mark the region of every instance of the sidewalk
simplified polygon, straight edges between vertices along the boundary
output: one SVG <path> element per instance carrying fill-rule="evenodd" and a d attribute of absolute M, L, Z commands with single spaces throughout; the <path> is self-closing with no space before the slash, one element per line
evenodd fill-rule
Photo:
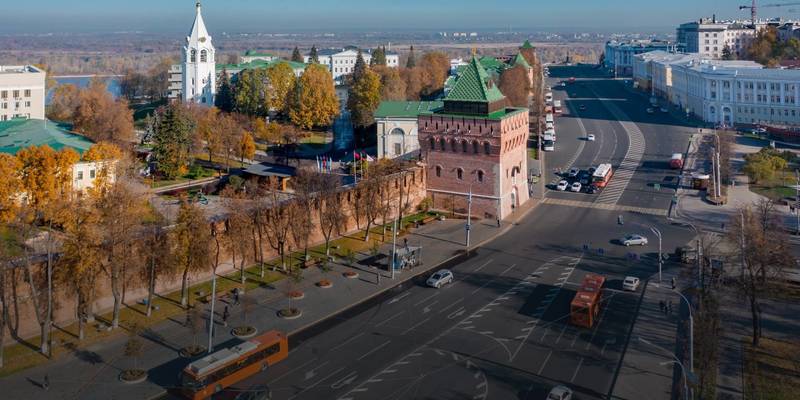
<path fill-rule="evenodd" d="M 191 360 L 178 358 L 178 350 L 194 343 L 191 331 L 183 325 L 185 319 L 181 315 L 154 326 L 142 333 L 145 345 L 138 364 L 139 368 L 148 370 L 149 378 L 143 383 L 128 385 L 118 381 L 119 373 L 133 366 L 133 362 L 123 355 L 127 336 L 123 333 L 103 342 L 76 350 L 71 354 L 0 380 L 4 399 L 147 399 L 159 396 L 177 383 L 176 376 Z M 410 270 L 396 273 L 396 278 L 392 280 L 388 271 L 382 270 L 379 284 L 375 269 L 356 263 L 356 269 L 335 263 L 332 271 L 327 273 L 315 268 L 305 269 L 303 281 L 294 285 L 287 279 L 248 292 L 247 297 L 257 300 L 248 312 L 247 324 L 256 327 L 259 332 L 277 330 L 293 334 L 318 322 L 336 315 L 348 308 L 380 294 L 461 254 L 464 247 L 464 220 L 448 220 L 423 226 L 406 236 L 410 246 L 423 245 L 422 253 L 423 265 Z M 242 308 L 222 300 L 217 302 L 214 344 L 216 350 L 240 342 L 231 335 L 231 329 L 243 321 Z M 498 228 L 494 221 L 477 221 L 472 224 L 471 238 L 476 247 L 508 231 L 538 203 L 532 200 L 521 207 Z M 291 321 L 277 317 L 277 311 L 288 306 L 286 293 L 291 289 L 304 291 L 305 299 L 293 301 L 293 306 L 302 309 L 302 316 Z M 202 332 L 196 335 L 196 343 L 206 346 L 208 342 L 208 326 L 205 322 Z M 221 326 L 221 312 L 227 304 L 231 312 L 227 327 Z M 317 287 L 315 283 L 324 278 L 331 281 L 334 287 L 326 289 Z M 342 275 L 348 271 L 358 272 L 358 279 L 349 279 Z M 49 380 L 49 391 L 43 390 L 40 385 L 46 375 Z M 391 244 L 380 247 L 381 254 L 391 254 Z M 359 253 L 358 261 L 371 256 Z M 208 309 L 204 308 L 204 318 L 208 319 Z"/>

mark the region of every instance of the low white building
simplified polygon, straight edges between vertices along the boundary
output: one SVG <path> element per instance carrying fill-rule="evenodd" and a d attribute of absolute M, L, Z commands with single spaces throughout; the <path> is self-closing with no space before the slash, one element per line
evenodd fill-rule
<path fill-rule="evenodd" d="M 636 81 L 649 81 L 650 89 L 656 96 L 665 99 L 685 112 L 710 123 L 730 125 L 751 125 L 755 124 L 794 127 L 800 127 L 800 70 L 770 69 L 751 61 L 726 61 L 704 58 L 698 54 L 688 55 L 668 55 L 655 53 L 637 56 Z"/>
<path fill-rule="evenodd" d="M 670 52 L 675 52 L 678 50 L 676 45 L 670 42 L 655 40 L 638 40 L 619 42 L 615 40 L 611 40 L 605 44 L 604 57 L 604 67 L 610 69 L 614 70 L 615 75 L 626 76 L 630 76 L 632 72 L 634 56 L 644 53 L 659 50 Z"/>
<path fill-rule="evenodd" d="M 323 49 L 318 51 L 317 56 L 319 63 L 328 67 L 335 81 L 340 82 L 342 77 L 353 72 L 356 63 L 358 52 L 358 48 L 352 47 L 345 48 Z M 387 50 L 386 55 L 386 66 L 395 68 L 399 66 L 399 54 Z M 369 64 L 372 58 L 371 49 L 362 50 L 362 56 L 366 64 Z M 305 63 L 312 63 L 310 54 L 304 57 Z"/>
<path fill-rule="evenodd" d="M 46 91 L 45 87 L 46 73 L 35 66 L 25 65 L 23 66 L 0 66 L 0 121 L 6 121 L 16 118 L 37 119 L 41 120 L 45 119 L 45 103 Z"/>
<path fill-rule="evenodd" d="M 241 63 L 249 63 L 258 60 L 269 62 L 279 59 L 279 57 L 271 53 L 260 52 L 252 50 L 247 50 L 241 57 Z"/>
<path fill-rule="evenodd" d="M 754 27 L 751 21 L 728 20 L 724 21 L 718 21 L 714 18 L 701 18 L 701 19 L 679 25 L 676 31 L 677 43 L 681 44 L 687 53 L 697 53 L 705 57 L 715 59 L 722 58 L 725 47 L 729 48 L 731 53 L 739 57 L 743 56 L 744 52 L 759 30 L 763 29 L 769 24 L 764 21 L 757 21 Z"/>
<path fill-rule="evenodd" d="M 377 127 L 377 158 L 394 158 L 413 154 L 418 151 L 420 147 L 418 135 L 418 117 L 420 113 L 432 111 L 443 107 L 443 103 L 439 101 L 383 101 L 374 114 Z"/>

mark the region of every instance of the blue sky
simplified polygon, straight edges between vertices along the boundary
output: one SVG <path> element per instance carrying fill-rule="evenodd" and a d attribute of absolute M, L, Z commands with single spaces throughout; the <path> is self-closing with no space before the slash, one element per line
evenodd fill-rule
<path fill-rule="evenodd" d="M 204 0 L 203 5 L 205 19 L 212 33 L 245 31 L 314 30 L 352 30 L 356 28 L 371 30 L 389 29 L 434 30 L 454 29 L 479 30 L 512 26 L 516 30 L 552 29 L 561 27 L 612 30 L 657 30 L 673 28 L 676 24 L 714 13 L 721 17 L 749 17 L 748 12 L 736 10 L 739 3 L 750 3 L 742 0 L 443 0 Z M 135 30 L 154 32 L 181 32 L 188 29 L 193 14 L 194 0 L 47 0 L 17 1 L 7 0 L 0 15 L 0 32 L 118 31 Z M 771 8 L 766 15 L 774 16 L 787 9 Z"/>

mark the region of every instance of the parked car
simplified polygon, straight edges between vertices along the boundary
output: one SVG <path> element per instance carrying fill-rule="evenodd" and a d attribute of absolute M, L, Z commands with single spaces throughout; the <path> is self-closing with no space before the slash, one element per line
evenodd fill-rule
<path fill-rule="evenodd" d="M 545 140 L 543 143 L 543 150 L 546 151 L 554 151 L 555 149 L 555 142 L 553 141 L 549 141 Z"/>
<path fill-rule="evenodd" d="M 568 171 L 568 177 L 573 178 L 577 177 L 580 171 L 580 169 L 573 167 Z"/>
<path fill-rule="evenodd" d="M 580 192 L 582 187 L 581 183 L 579 182 L 575 182 L 571 185 L 570 190 L 573 192 Z"/>
<path fill-rule="evenodd" d="M 652 108 L 647 108 L 646 111 L 647 113 L 652 114 L 654 113 L 654 109 Z"/>
<path fill-rule="evenodd" d="M 453 282 L 454 277 L 452 272 L 446 269 L 442 269 L 434 273 L 426 282 L 428 286 L 436 288 L 440 288 L 446 284 L 449 284 Z"/>
<path fill-rule="evenodd" d="M 639 245 L 643 246 L 648 244 L 648 239 L 642 235 L 634 234 L 630 234 L 621 239 L 621 243 L 626 246 Z"/>
<path fill-rule="evenodd" d="M 622 286 L 623 290 L 630 291 L 635 291 L 637 290 L 640 283 L 640 279 L 636 277 L 628 276 L 624 279 Z"/>
<path fill-rule="evenodd" d="M 586 138 L 587 138 L 587 141 L 595 141 L 595 135 L 593 134 L 588 134 Z"/>
<path fill-rule="evenodd" d="M 585 185 L 589 185 L 591 175 L 586 171 L 581 171 L 577 176 L 576 178 L 578 182 L 585 186 Z"/>
<path fill-rule="evenodd" d="M 557 184 L 556 189 L 559 191 L 564 191 L 568 188 L 569 184 L 570 183 L 566 180 L 562 180 Z"/>
<path fill-rule="evenodd" d="M 595 185 L 594 186 L 593 184 L 588 186 L 586 192 L 589 194 L 595 194 L 599 192 L 599 188 Z"/>
<path fill-rule="evenodd" d="M 665 107 L 661 107 L 660 110 L 663 113 L 667 113 L 670 111 Z"/>
<path fill-rule="evenodd" d="M 573 393 L 571 389 L 565 386 L 560 385 L 553 388 L 547 396 L 546 400 L 572 400 L 572 395 Z"/>

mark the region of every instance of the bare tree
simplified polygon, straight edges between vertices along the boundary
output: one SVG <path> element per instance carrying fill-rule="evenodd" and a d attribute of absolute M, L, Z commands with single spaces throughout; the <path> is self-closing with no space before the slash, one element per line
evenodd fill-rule
<path fill-rule="evenodd" d="M 318 202 L 317 207 L 319 224 L 319 228 L 325 240 L 325 255 L 329 256 L 330 241 L 334 233 L 340 234 L 345 228 L 346 218 L 343 209 L 343 204 L 339 190 L 338 180 L 331 176 L 324 176 L 319 183 L 319 189 L 317 199 Z"/>
<path fill-rule="evenodd" d="M 208 268 L 211 255 L 210 245 L 212 240 L 210 226 L 203 213 L 197 206 L 184 201 L 181 205 L 175 227 L 172 231 L 173 254 L 176 265 L 182 272 L 181 299 L 181 306 L 187 307 L 189 298 L 188 289 L 189 274 Z"/>
<path fill-rule="evenodd" d="M 146 315 L 151 317 L 153 304 L 155 293 L 156 283 L 160 277 L 166 277 L 174 275 L 175 271 L 173 267 L 170 238 L 166 230 L 166 222 L 163 216 L 153 209 L 154 214 L 151 221 L 143 234 L 144 239 L 141 248 L 145 254 L 145 258 L 141 264 L 142 267 L 139 274 L 143 281 L 147 282 L 147 304 Z"/>
<path fill-rule="evenodd" d="M 304 263 L 308 261 L 308 250 L 310 237 L 314 230 L 313 219 L 313 207 L 320 186 L 321 174 L 316 173 L 305 170 L 300 170 L 294 179 L 295 199 L 298 209 L 297 218 L 291 226 L 292 238 L 295 246 L 302 247 L 304 251 Z"/>
<path fill-rule="evenodd" d="M 225 196 L 224 202 L 227 215 L 225 234 L 225 242 L 227 249 L 231 252 L 233 266 L 237 267 L 237 254 L 239 263 L 240 275 L 240 281 L 243 285 L 246 281 L 245 270 L 247 255 L 248 241 L 253 231 L 250 206 L 250 202 L 240 195 L 234 196 Z"/>
<path fill-rule="evenodd" d="M 287 271 L 285 255 L 288 242 L 292 226 L 299 212 L 296 202 L 283 200 L 280 193 L 274 190 L 269 192 L 268 199 L 271 204 L 265 211 L 264 228 L 269 243 L 272 248 L 277 251 L 280 258 L 280 263 L 282 271 Z"/>

